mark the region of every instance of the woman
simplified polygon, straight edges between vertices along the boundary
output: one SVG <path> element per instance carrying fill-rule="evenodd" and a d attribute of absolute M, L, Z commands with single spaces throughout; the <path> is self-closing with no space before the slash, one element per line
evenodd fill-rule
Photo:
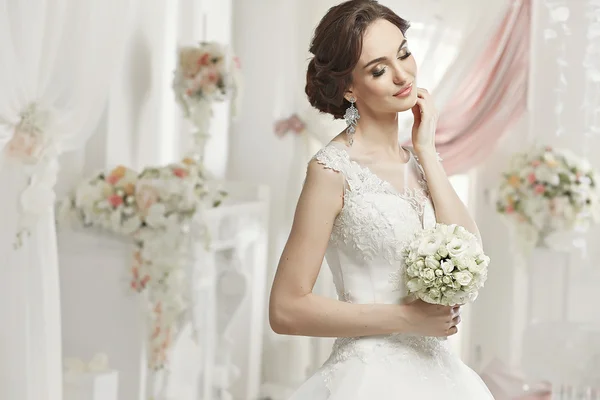
<path fill-rule="evenodd" d="M 426 90 L 417 87 L 415 62 L 404 35 L 409 25 L 389 9 L 372 0 L 352 0 L 331 8 L 316 29 L 310 51 L 314 56 L 308 67 L 306 92 L 312 105 L 321 111 L 346 120 L 348 128 L 317 153 L 309 164 L 306 180 L 296 210 L 293 226 L 278 267 L 270 298 L 270 322 L 274 331 L 281 334 L 327 337 L 338 337 L 330 357 L 320 370 L 292 395 L 292 400 L 493 399 L 479 377 L 451 352 L 444 338 L 457 333 L 460 320 L 460 307 L 446 307 L 408 300 L 405 292 L 396 290 L 389 276 L 402 267 L 401 246 L 418 230 L 436 223 L 459 224 L 479 236 L 478 228 L 449 182 L 435 150 L 434 139 L 437 116 L 432 99 Z M 339 297 L 336 301 L 311 293 L 325 255 L 332 272 Z M 399 146 L 397 112 L 413 112 L 412 149 Z"/>

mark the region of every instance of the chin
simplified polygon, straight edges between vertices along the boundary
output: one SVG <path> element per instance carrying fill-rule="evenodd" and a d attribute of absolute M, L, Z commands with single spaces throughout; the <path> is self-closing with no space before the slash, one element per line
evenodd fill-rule
<path fill-rule="evenodd" d="M 416 105 L 417 100 L 416 98 L 414 99 L 407 99 L 403 102 L 397 107 L 397 112 L 402 112 L 410 110 Z"/>

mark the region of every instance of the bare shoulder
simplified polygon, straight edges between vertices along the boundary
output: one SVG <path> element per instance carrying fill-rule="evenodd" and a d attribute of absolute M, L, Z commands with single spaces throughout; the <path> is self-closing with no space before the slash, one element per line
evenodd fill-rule
<path fill-rule="evenodd" d="M 305 191 L 312 191 L 313 189 L 317 189 L 323 194 L 343 192 L 344 188 L 344 177 L 342 171 L 334 165 L 327 164 L 318 158 L 314 158 L 308 163 L 306 178 L 304 185 Z"/>

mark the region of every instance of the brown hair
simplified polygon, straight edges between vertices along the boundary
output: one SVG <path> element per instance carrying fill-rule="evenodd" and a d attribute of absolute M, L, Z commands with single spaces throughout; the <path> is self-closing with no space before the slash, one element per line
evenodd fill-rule
<path fill-rule="evenodd" d="M 345 111 L 351 104 L 343 97 L 352 82 L 352 72 L 359 60 L 362 50 L 362 40 L 367 27 L 376 20 L 384 19 L 397 26 L 404 35 L 409 27 L 409 22 L 401 18 L 388 8 L 380 4 L 375 0 L 350 0 L 331 8 L 322 19 L 315 30 L 309 51 L 314 55 L 308 66 L 305 91 L 312 106 L 322 112 L 332 114 L 335 119 L 343 118 Z"/>

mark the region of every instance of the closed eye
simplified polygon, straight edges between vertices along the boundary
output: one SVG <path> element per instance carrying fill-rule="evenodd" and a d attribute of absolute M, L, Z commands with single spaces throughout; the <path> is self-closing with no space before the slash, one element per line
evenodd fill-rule
<path fill-rule="evenodd" d="M 410 51 L 405 45 L 404 47 L 402 47 L 398 53 L 397 59 L 402 60 L 406 59 L 411 56 L 412 53 Z M 376 78 L 382 76 L 385 72 L 387 68 L 383 66 L 372 71 L 372 76 Z"/>

